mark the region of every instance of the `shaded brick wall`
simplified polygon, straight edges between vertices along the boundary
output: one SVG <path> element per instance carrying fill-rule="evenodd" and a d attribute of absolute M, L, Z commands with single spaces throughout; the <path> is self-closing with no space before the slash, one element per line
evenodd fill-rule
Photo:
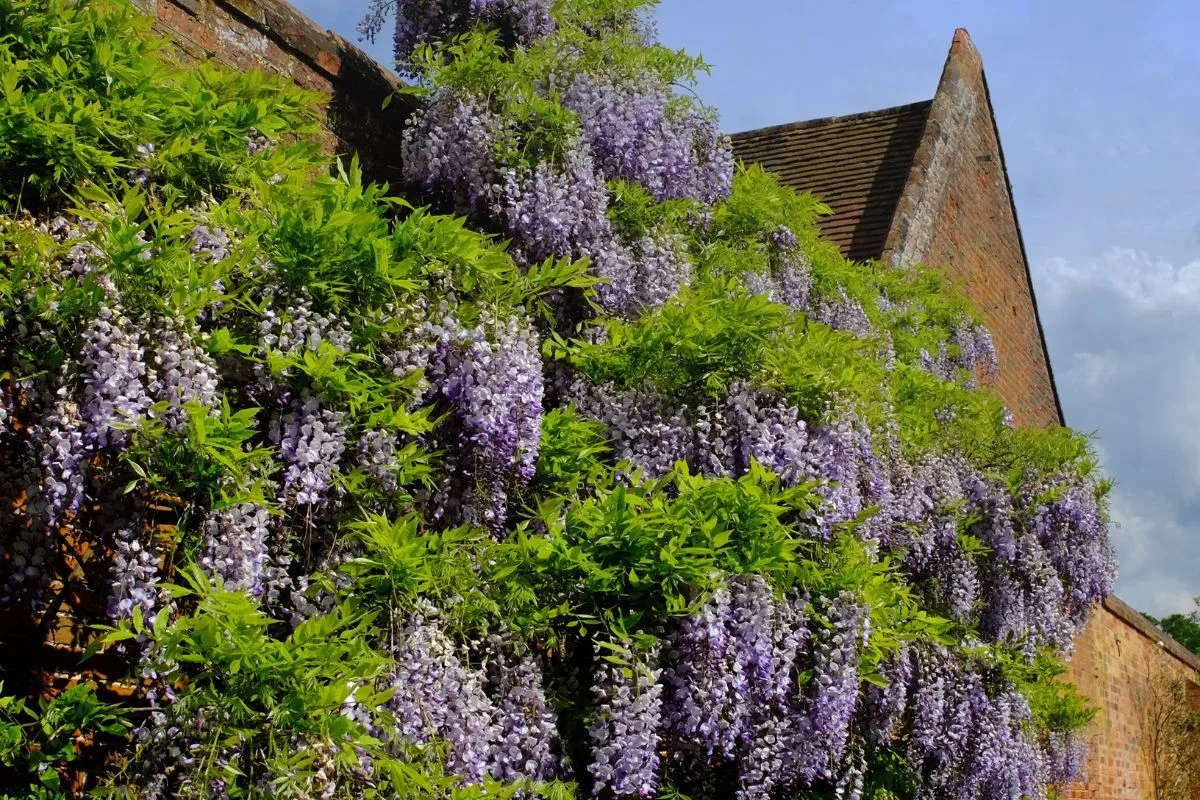
<path fill-rule="evenodd" d="M 338 34 L 322 29 L 287 3 L 276 0 L 131 0 L 134 5 L 155 18 L 155 30 L 173 40 L 179 56 L 185 60 L 212 60 L 239 70 L 258 69 L 288 76 L 301 86 L 324 94 L 329 99 L 323 110 L 331 150 L 341 154 L 359 153 L 366 176 L 379 181 L 397 182 L 399 175 L 399 132 L 412 108 L 411 99 L 399 95 L 385 110 L 382 103 L 400 83 L 396 76 Z"/>
<path fill-rule="evenodd" d="M 1011 410 L 1016 424 L 1043 426 L 1062 422 L 1042 335 L 1020 235 L 979 54 L 964 30 L 957 31 L 905 190 L 900 200 L 883 256 L 885 263 L 927 263 L 965 285 L 965 293 L 980 308 L 995 339 L 1000 361 L 1000 377 L 993 389 Z"/>
<path fill-rule="evenodd" d="M 1200 661 L 1118 599 L 1111 598 L 1093 614 L 1085 631 L 1077 640 L 1068 676 L 1100 710 L 1086 733 L 1091 750 L 1087 779 L 1070 790 L 1070 797 L 1088 800 L 1153 800 L 1155 794 L 1147 745 L 1151 732 L 1145 724 L 1149 693 L 1155 680 L 1164 674 L 1190 682 L 1194 698 L 1200 690 Z"/>

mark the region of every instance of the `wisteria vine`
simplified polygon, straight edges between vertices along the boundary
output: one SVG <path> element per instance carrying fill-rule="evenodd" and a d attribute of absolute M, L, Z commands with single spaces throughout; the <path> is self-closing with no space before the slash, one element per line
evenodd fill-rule
<path fill-rule="evenodd" d="M 391 0 L 373 3 L 363 30 L 372 35 L 394 14 L 396 58 L 423 95 L 407 129 L 395 132 L 407 195 L 431 210 L 392 200 L 352 165 L 327 178 L 321 156 L 283 142 L 268 118 L 222 129 L 217 184 L 200 191 L 171 170 L 174 147 L 150 124 L 86 201 L 0 221 L 0 434 L 0 601 L 18 618 L 50 619 L 71 591 L 82 615 L 115 624 L 109 656 L 144 704 L 107 780 L 145 797 L 373 797 L 422 775 L 424 796 L 553 796 L 565 789 L 607 800 L 682 792 L 691 798 L 872 797 L 899 784 L 914 797 L 992 800 L 1042 796 L 1083 769 L 1078 700 L 1049 689 L 1052 669 L 1115 580 L 1102 481 L 1084 439 L 1064 430 L 1017 430 L 990 389 L 1001 366 L 981 318 L 923 267 L 863 270 L 818 238 L 816 200 L 789 192 L 759 168 L 737 168 L 712 112 L 675 88 L 703 65 L 657 45 L 646 8 L 625 0 Z M 274 87 L 282 112 L 300 107 L 286 87 Z M 258 92 L 235 76 L 224 92 Z"/>

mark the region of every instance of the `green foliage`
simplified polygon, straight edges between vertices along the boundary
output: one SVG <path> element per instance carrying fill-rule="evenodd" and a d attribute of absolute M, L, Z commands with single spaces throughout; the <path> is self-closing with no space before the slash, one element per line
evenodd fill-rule
<path fill-rule="evenodd" d="M 1067 669 L 1059 660 L 1043 654 L 1036 659 L 1032 666 L 1009 667 L 1015 672 L 1013 676 L 1022 693 L 1029 702 L 1035 725 L 1040 729 L 1059 732 L 1081 731 L 1095 716 L 1097 709 L 1089 704 L 1089 699 L 1079 693 L 1078 688 L 1064 680 Z"/>
<path fill-rule="evenodd" d="M 115 178 L 138 165 L 138 146 L 155 145 L 156 153 L 145 163 L 184 195 L 196 200 L 201 192 L 220 193 L 232 181 L 256 176 L 269 177 L 281 164 L 298 158 L 313 164 L 314 147 L 306 143 L 262 159 L 248 154 L 244 137 L 252 132 L 270 137 L 314 132 L 313 97 L 279 80 L 197 64 L 184 70 L 168 63 L 157 41 L 147 35 L 149 21 L 128 3 L 73 2 L 69 0 L 3 0 L 0 11 L 0 195 L 33 205 L 61 200 L 62 195 L 83 182 Z"/>
<path fill-rule="evenodd" d="M 496 591 L 492 583 L 479 580 L 480 566 L 494 559 L 497 543 L 485 533 L 477 529 L 462 527 L 441 531 L 428 529 L 418 515 L 408 514 L 393 519 L 373 514 L 349 526 L 350 540 L 360 546 L 360 555 L 350 560 L 342 569 L 342 573 L 354 580 L 356 602 L 367 608 L 389 613 L 398 621 L 425 602 L 441 602 L 451 616 L 454 629 L 464 633 L 485 630 L 489 624 L 502 616 L 505 597 Z"/>
<path fill-rule="evenodd" d="M 787 309 L 769 301 L 763 296 L 749 296 L 734 284 L 687 292 L 654 312 L 633 320 L 610 319 L 600 344 L 555 339 L 550 346 L 551 354 L 564 357 L 597 382 L 612 382 L 625 387 L 637 387 L 649 383 L 665 394 L 699 399 L 722 396 L 733 381 L 749 379 L 765 360 L 769 347 L 784 336 L 791 323 Z"/>
<path fill-rule="evenodd" d="M 167 711 L 178 724 L 189 728 L 202 772 L 209 780 L 223 780 L 231 797 L 260 797 L 268 785 L 272 797 L 307 799 L 330 779 L 337 785 L 336 797 L 390 798 L 448 797 L 457 800 L 487 796 L 511 798 L 518 789 L 549 791 L 533 785 L 502 785 L 490 779 L 481 786 L 464 788 L 442 769 L 442 751 L 438 743 L 397 749 L 369 735 L 361 724 L 341 712 L 350 704 L 358 704 L 381 727 L 389 725 L 389 712 L 381 709 L 392 692 L 378 687 L 391 662 L 380 652 L 374 616 L 345 605 L 303 622 L 286 635 L 279 635 L 280 624 L 246 594 L 215 588 L 198 568 L 183 571 L 184 584 L 168 588 L 177 600 L 191 599 L 192 612 L 174 619 L 167 608 L 149 622 L 138 615 L 104 637 L 103 647 L 150 636 L 154 642 L 147 665 L 181 688 Z M 360 754 L 371 757 L 375 768 L 369 776 L 360 770 Z M 137 792 L 118 775 L 113 787 L 121 792 Z"/>
<path fill-rule="evenodd" d="M 1186 648 L 1200 656 L 1200 598 L 1196 598 L 1197 609 L 1188 614 L 1176 613 L 1160 619 L 1145 615 L 1150 620 Z"/>
<path fill-rule="evenodd" d="M 517 618 L 522 625 L 606 626 L 617 635 L 688 610 L 727 573 L 754 572 L 778 577 L 782 586 L 790 585 L 795 576 L 799 543 L 795 523 L 810 516 L 816 501 L 810 484 L 788 489 L 780 486 L 778 478 L 757 466 L 737 481 L 691 475 L 681 462 L 674 472 L 658 480 L 643 480 L 636 473 L 626 479 L 633 466 L 620 464 L 583 497 L 549 496 L 538 505 L 533 528 L 519 529 L 513 540 L 499 551 L 502 559 L 496 578 L 518 581 L 540 605 L 528 620 Z"/>
<path fill-rule="evenodd" d="M 96 748 L 125 737 L 130 728 L 125 710 L 101 701 L 97 696 L 95 684 L 85 683 L 70 687 L 50 700 L 42 700 L 34 707 L 21 698 L 0 694 L 0 792 L 5 797 L 60 798 L 69 786 L 70 769 L 85 755 L 88 748 Z"/>

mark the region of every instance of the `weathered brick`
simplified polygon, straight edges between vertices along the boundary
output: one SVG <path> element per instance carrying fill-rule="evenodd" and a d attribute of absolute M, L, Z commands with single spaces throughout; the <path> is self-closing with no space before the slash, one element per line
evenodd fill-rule
<path fill-rule="evenodd" d="M 172 32 L 176 38 L 187 39 L 210 54 L 216 51 L 217 39 L 215 31 L 187 11 L 169 0 L 158 0 L 156 15 L 159 23 Z"/>
<path fill-rule="evenodd" d="M 939 268 L 961 285 L 969 298 L 979 307 L 994 337 L 1000 362 L 1000 377 L 992 389 L 1008 405 L 1017 424 L 1044 426 L 1062 422 L 1029 277 L 980 56 L 964 30 L 956 33 L 907 185 L 898 204 L 892 232 L 885 243 L 884 259 L 894 263 L 923 263 Z"/>

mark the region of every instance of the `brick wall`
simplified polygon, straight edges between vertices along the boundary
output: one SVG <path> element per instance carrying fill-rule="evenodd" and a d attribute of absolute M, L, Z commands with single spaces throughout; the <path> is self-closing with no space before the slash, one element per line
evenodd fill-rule
<path fill-rule="evenodd" d="M 953 279 L 964 283 L 967 295 L 980 308 L 995 339 L 1000 362 L 1000 378 L 993 388 L 1011 410 L 1017 424 L 1043 426 L 1062 422 L 1035 303 L 979 53 L 963 29 L 956 34 L 910 175 L 899 204 L 882 258 L 887 263 L 923 263 L 940 268 Z"/>
<path fill-rule="evenodd" d="M 321 93 L 329 99 L 323 108 L 330 149 L 341 154 L 359 153 L 365 175 L 375 180 L 397 182 L 399 175 L 399 132 L 412 108 L 411 99 L 400 95 L 384 110 L 383 102 L 400 83 L 396 76 L 336 33 L 322 29 L 287 3 L 276 0 L 132 0 L 133 4 L 155 18 L 155 30 L 171 39 L 179 56 L 185 60 L 212 60 L 239 70 L 255 69 L 287 75 L 301 86 Z"/>
<path fill-rule="evenodd" d="M 1147 749 L 1151 732 L 1145 724 L 1149 693 L 1155 680 L 1164 675 L 1188 681 L 1194 698 L 1200 690 L 1200 661 L 1118 599 L 1111 598 L 1093 614 L 1085 631 L 1077 640 L 1068 676 L 1100 710 L 1086 733 L 1091 749 L 1087 779 L 1070 790 L 1070 797 L 1088 800 L 1154 800 L 1155 795 Z"/>

